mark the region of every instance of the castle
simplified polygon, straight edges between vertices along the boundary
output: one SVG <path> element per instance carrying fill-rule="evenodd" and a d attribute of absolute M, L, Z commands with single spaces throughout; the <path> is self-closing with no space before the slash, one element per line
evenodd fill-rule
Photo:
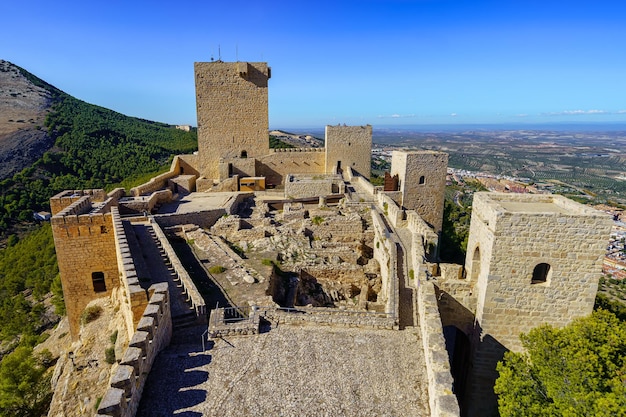
<path fill-rule="evenodd" d="M 260 321 L 348 326 L 393 331 L 414 327 L 421 338 L 428 394 L 430 416 L 489 415 L 496 405 L 493 390 L 496 364 L 506 350 L 521 350 L 518 335 L 544 323 L 560 326 L 591 312 L 612 220 L 606 215 L 557 195 L 521 195 L 481 192 L 474 195 L 466 265 L 438 263 L 438 250 L 442 226 L 447 154 L 433 151 L 393 151 L 390 176 L 384 188 L 369 183 L 372 137 L 372 126 L 327 126 L 324 149 L 269 149 L 267 84 L 272 72 L 266 63 L 216 61 L 195 64 L 198 129 L 198 153 L 176 156 L 169 171 L 126 193 L 124 189 L 64 191 L 51 199 L 52 225 L 72 339 L 80 338 L 80 315 L 92 299 L 112 297 L 124 315 L 129 343 L 98 409 L 98 415 L 131 416 L 136 412 L 146 380 L 157 354 L 171 342 L 176 317 L 186 316 L 207 327 L 212 336 L 258 333 Z M 257 309 L 258 303 L 250 301 L 251 310 L 235 323 L 226 321 L 227 309 L 210 310 L 166 236 L 166 229 L 177 228 L 186 233 L 196 232 L 240 266 L 246 262 L 223 243 L 229 239 L 260 242 L 274 235 L 279 225 L 294 221 L 302 231 L 302 237 L 293 237 L 291 242 L 301 242 L 310 261 L 295 260 L 278 251 L 279 258 L 296 265 L 298 286 L 292 293 L 275 277 L 261 277 L 250 267 L 242 268 L 242 283 L 267 286 L 263 294 L 271 294 L 271 308 Z M 138 255 L 137 228 L 148 231 L 166 266 L 161 274 Z M 181 306 L 173 292 L 182 287 L 186 304 Z M 357 307 L 344 308 L 354 298 Z"/>

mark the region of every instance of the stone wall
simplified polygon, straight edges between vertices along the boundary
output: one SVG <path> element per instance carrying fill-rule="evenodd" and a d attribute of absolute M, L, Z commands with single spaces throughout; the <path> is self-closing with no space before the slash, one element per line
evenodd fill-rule
<path fill-rule="evenodd" d="M 320 178 L 295 178 L 290 174 L 285 184 L 285 194 L 286 198 L 302 198 L 324 196 L 332 194 L 334 181 L 332 177 Z M 336 191 L 340 188 L 336 184 Z"/>
<path fill-rule="evenodd" d="M 342 168 L 350 167 L 359 174 L 364 177 L 369 179 L 371 174 L 372 125 L 360 126 L 345 126 L 337 125 L 335 126 L 326 126 L 325 141 L 325 169 L 327 173 L 337 173 L 338 164 Z"/>
<path fill-rule="evenodd" d="M 191 309 L 194 311 L 199 322 L 205 322 L 208 312 L 203 298 L 197 289 L 194 283 L 163 232 L 157 222 L 151 220 L 152 227 L 169 263 L 170 263 L 175 272 L 177 279 L 182 287 L 182 294 L 186 299 L 187 303 L 191 304 Z"/>
<path fill-rule="evenodd" d="M 389 220 L 394 227 L 399 227 L 403 225 L 402 222 L 404 219 L 405 212 L 402 208 L 398 207 L 395 202 L 384 193 L 379 193 L 375 196 L 377 196 L 378 207 L 385 213 L 385 217 Z"/>
<path fill-rule="evenodd" d="M 268 155 L 258 158 L 257 175 L 266 176 L 266 184 L 273 185 L 282 185 L 287 174 L 325 174 L 325 156 L 324 149 L 318 148 L 291 148 L 289 149 L 271 149 Z"/>
<path fill-rule="evenodd" d="M 440 233 L 442 226 L 445 188 L 448 158 L 448 154 L 434 151 L 393 151 L 392 156 L 391 176 L 398 175 L 400 190 L 402 194 L 402 206 L 408 210 L 415 210 L 427 223 L 433 227 L 436 233 Z"/>
<path fill-rule="evenodd" d="M 111 290 L 119 285 L 115 237 L 111 213 L 93 212 L 91 196 L 87 194 L 81 197 L 58 212 L 51 220 L 53 235 L 71 335 L 74 340 L 78 338 L 80 327 L 80 316 L 83 310 L 90 301 L 96 298 L 110 296 Z M 60 199 L 67 198 L 68 203 L 73 197 L 67 196 Z M 61 207 L 61 202 L 57 200 L 57 209 Z M 108 203 L 103 205 L 108 208 Z"/>
<path fill-rule="evenodd" d="M 140 285 L 133 259 L 127 239 L 126 226 L 129 222 L 123 222 L 120 216 L 117 208 L 112 208 L 111 213 L 112 219 L 118 270 L 119 270 L 120 282 L 124 289 L 125 299 L 120 308 L 124 317 L 129 338 L 131 338 L 143 314 L 148 303 L 148 297 L 147 293 Z"/>
<path fill-rule="evenodd" d="M 398 258 L 397 253 L 397 238 L 388 231 L 378 212 L 372 209 L 372 224 L 375 232 L 374 241 L 374 259 L 379 263 L 382 282 L 382 287 L 378 299 L 386 302 L 386 312 L 393 314 L 394 318 L 398 321 L 399 297 L 399 287 L 397 271 L 397 262 Z"/>
<path fill-rule="evenodd" d="M 155 192 L 168 186 L 169 181 L 179 175 L 190 175 L 194 177 L 198 177 L 199 173 L 195 168 L 193 164 L 197 164 L 197 155 L 177 155 L 174 158 L 170 167 L 169 171 L 152 178 L 147 182 L 131 189 L 130 194 L 135 197 L 144 196 Z M 195 179 L 187 181 L 195 186 Z M 192 189 L 188 191 L 194 191 Z"/>
<path fill-rule="evenodd" d="M 172 326 L 169 295 L 167 282 L 151 285 L 149 290 L 150 296 L 149 302 L 142 316 L 119 365 L 114 370 L 110 380 L 110 386 L 100 403 L 97 412 L 97 416 L 133 417 L 138 407 L 146 380 L 156 356 L 170 343 L 172 332 Z"/>
<path fill-rule="evenodd" d="M 218 159 L 246 156 L 250 158 L 257 158 L 269 154 L 268 89 L 268 80 L 271 74 L 267 63 L 259 62 L 254 63 L 244 62 L 223 62 L 218 60 L 214 62 L 196 62 L 194 66 L 196 90 L 196 101 L 198 125 L 198 147 L 199 157 L 198 171 L 209 179 L 218 178 Z"/>
<path fill-rule="evenodd" d="M 96 202 L 101 202 L 105 200 L 109 197 L 103 189 L 89 189 L 87 190 L 66 190 L 61 192 L 50 198 L 51 213 L 53 216 L 57 214 L 65 208 L 82 198 L 82 197 L 89 196 L 91 201 Z M 118 188 L 114 191 L 120 190 Z"/>
<path fill-rule="evenodd" d="M 127 197 L 119 199 L 119 206 L 122 214 L 136 214 L 151 213 L 154 208 L 157 204 L 164 204 L 172 201 L 173 196 L 171 190 L 167 189 L 152 192 L 150 195 L 131 197 Z"/>
<path fill-rule="evenodd" d="M 434 285 L 431 281 L 419 280 L 417 291 L 417 300 L 419 324 L 423 346 L 419 347 L 424 351 L 427 372 L 430 412 L 432 417 L 458 417 L 460 413 L 457 397 L 453 394 L 453 380 L 450 369 L 448 352 L 447 352 L 443 335 L 443 329 L 439 313 Z"/>

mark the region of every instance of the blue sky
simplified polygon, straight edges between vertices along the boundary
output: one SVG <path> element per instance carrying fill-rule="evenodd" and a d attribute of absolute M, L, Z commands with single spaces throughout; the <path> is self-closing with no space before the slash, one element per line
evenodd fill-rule
<path fill-rule="evenodd" d="M 272 69 L 269 91 L 271 128 L 320 127 L 335 123 L 384 125 L 495 123 L 626 122 L 626 1 L 513 1 L 447 0 L 275 1 L 97 1 L 5 1 L 0 4 L 1 27 L 0 58 L 13 62 L 76 97 L 133 116 L 175 124 L 196 124 L 193 62 L 220 58 L 225 61 L 267 61 Z"/>

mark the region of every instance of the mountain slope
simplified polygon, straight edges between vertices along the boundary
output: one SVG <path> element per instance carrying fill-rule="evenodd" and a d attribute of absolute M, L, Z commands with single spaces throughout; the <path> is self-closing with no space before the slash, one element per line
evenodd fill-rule
<path fill-rule="evenodd" d="M 191 152 L 197 148 L 196 131 L 186 132 L 169 125 L 126 116 L 108 109 L 83 102 L 67 94 L 24 70 L 6 61 L 1 61 L 0 84 L 2 99 L 0 112 L 0 167 L 7 166 L 6 172 L 0 172 L 0 241 L 15 231 L 16 226 L 32 221 L 32 211 L 49 210 L 49 197 L 65 189 L 96 188 L 106 188 L 125 180 L 143 177 L 166 169 L 172 155 Z"/>
<path fill-rule="evenodd" d="M 24 70 L 4 60 L 0 60 L 0 179 L 8 177 L 18 172 L 32 164 L 43 155 L 45 151 L 51 148 L 53 144 L 52 139 L 43 128 L 46 115 L 50 112 L 56 91 L 47 87 L 41 79 L 36 85 L 32 77 L 27 77 Z"/>

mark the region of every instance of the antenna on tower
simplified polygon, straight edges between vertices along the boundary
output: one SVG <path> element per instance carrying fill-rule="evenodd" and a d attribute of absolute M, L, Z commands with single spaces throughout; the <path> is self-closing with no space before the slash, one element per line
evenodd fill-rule
<path fill-rule="evenodd" d="M 218 45 L 218 60 L 221 61 L 221 45 Z"/>

